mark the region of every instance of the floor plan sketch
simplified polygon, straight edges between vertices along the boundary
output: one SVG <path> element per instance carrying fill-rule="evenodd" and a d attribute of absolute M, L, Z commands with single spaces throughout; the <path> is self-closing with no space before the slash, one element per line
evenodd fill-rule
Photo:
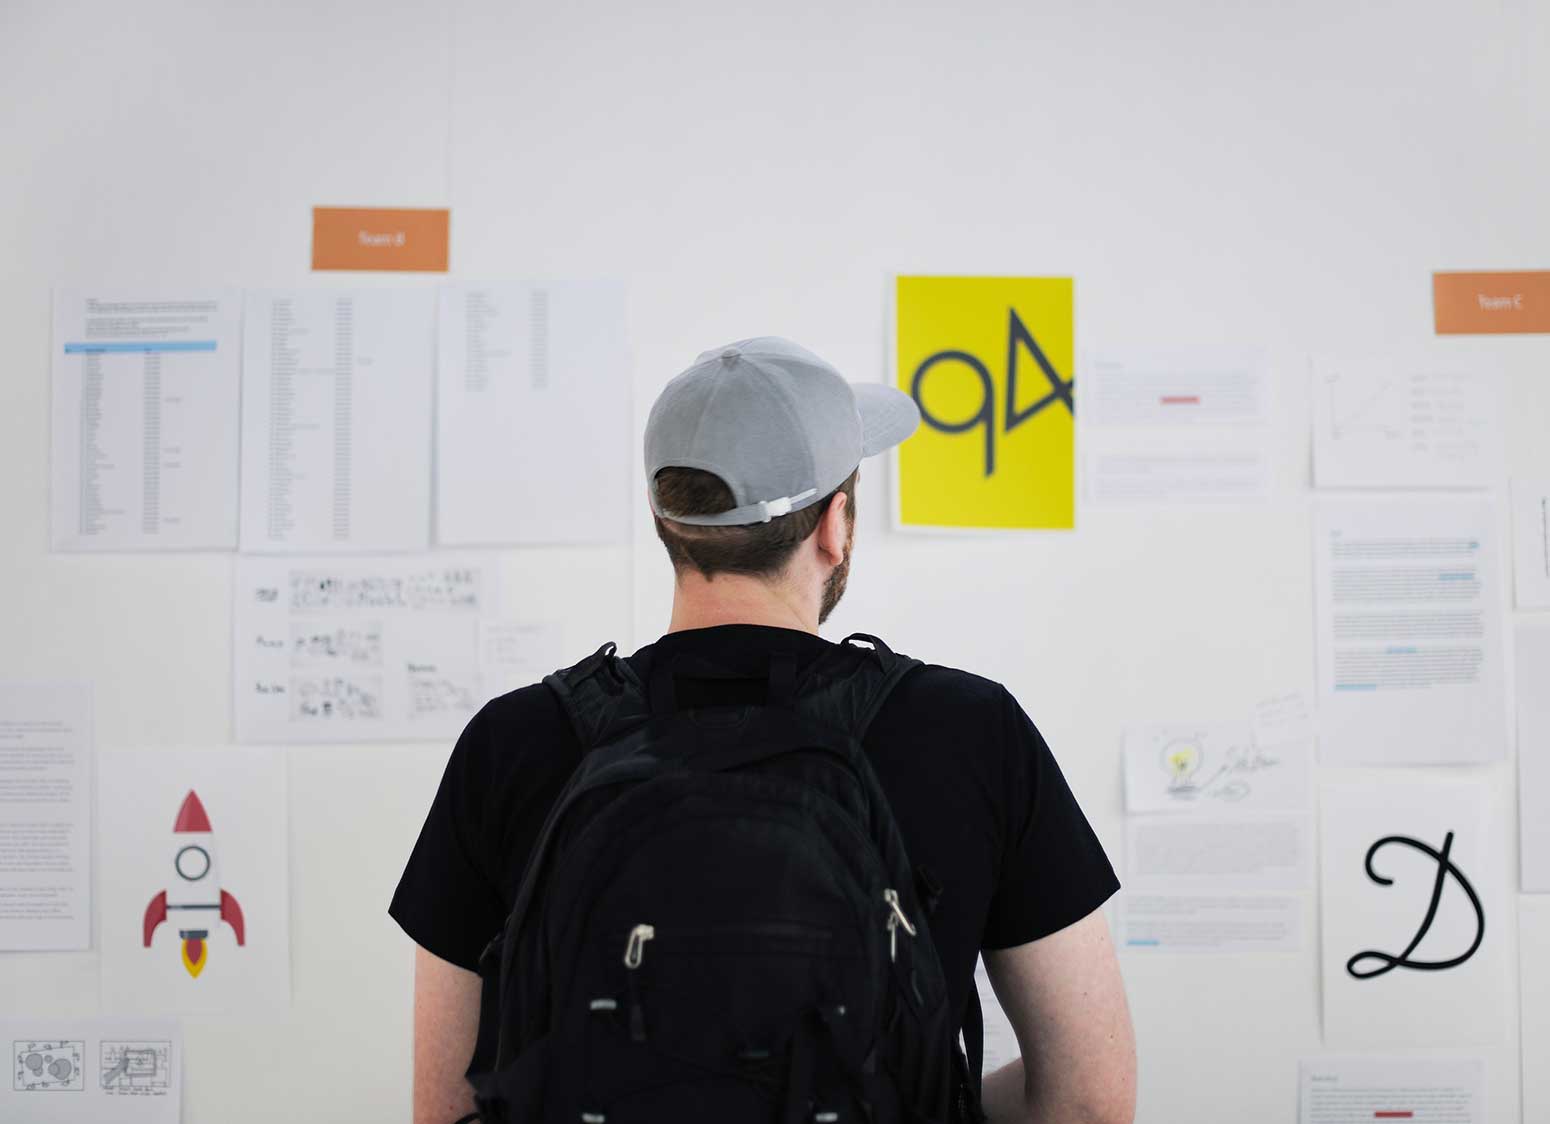
<path fill-rule="evenodd" d="M 170 1041 L 119 1041 L 101 1040 L 100 1045 L 100 1085 L 108 1095 L 167 1096 L 170 1090 L 171 1054 L 172 1045 Z"/>

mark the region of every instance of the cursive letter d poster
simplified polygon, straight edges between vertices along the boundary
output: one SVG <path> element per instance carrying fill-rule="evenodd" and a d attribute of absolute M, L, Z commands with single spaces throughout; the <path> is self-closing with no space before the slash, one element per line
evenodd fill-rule
<path fill-rule="evenodd" d="M 902 276 L 895 279 L 893 362 L 894 385 L 912 396 L 921 412 L 921 428 L 898 450 L 895 476 L 897 525 L 908 528 L 993 529 L 1072 529 L 1074 522 L 1073 284 L 1070 278 Z"/>
<path fill-rule="evenodd" d="M 1504 939 L 1514 925 L 1502 875 L 1506 865 L 1505 838 L 1488 810 L 1487 789 L 1472 781 L 1327 784 L 1322 793 L 1323 985 L 1325 1046 L 1338 1049 L 1483 1046 L 1503 1042 L 1514 1007 L 1508 1000 Z"/>

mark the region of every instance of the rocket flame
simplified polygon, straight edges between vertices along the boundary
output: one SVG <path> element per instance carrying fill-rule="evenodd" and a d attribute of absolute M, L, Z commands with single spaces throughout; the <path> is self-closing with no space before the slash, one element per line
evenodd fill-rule
<path fill-rule="evenodd" d="M 183 939 L 182 944 L 182 951 L 181 956 L 183 964 L 191 977 L 197 978 L 205 965 L 207 958 L 207 946 L 204 940 L 197 937 Z"/>

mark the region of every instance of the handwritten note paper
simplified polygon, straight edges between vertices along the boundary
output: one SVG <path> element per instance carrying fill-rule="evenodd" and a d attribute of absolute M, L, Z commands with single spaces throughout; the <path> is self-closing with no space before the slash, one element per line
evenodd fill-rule
<path fill-rule="evenodd" d="M 1253 727 L 1246 723 L 1158 723 L 1132 727 L 1126 731 L 1124 748 L 1127 810 L 1133 813 L 1197 811 L 1201 810 L 1306 811 L 1312 806 L 1312 746 L 1306 742 L 1263 747 L 1257 744 Z"/>

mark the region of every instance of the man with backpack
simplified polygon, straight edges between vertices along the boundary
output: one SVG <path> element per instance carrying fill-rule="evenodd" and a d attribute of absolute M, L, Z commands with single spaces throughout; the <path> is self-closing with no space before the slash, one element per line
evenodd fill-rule
<path fill-rule="evenodd" d="M 785 340 L 763 337 L 708 352 L 662 391 L 646 424 L 646 471 L 655 523 L 677 573 L 669 633 L 627 658 L 608 645 L 578 665 L 487 703 L 460 738 L 389 911 L 416 942 L 414 1120 L 615 1123 L 686 1121 L 945 1124 L 978 1120 L 1129 1124 L 1134 1114 L 1135 1056 L 1124 993 L 1101 908 L 1118 883 L 1040 734 L 1004 687 L 968 673 L 909 660 L 873 636 L 828 643 L 816 633 L 845 590 L 854 530 L 854 486 L 860 461 L 905 440 L 919 422 L 914 402 L 889 387 L 850 384 L 822 359 Z M 981 1021 L 973 971 L 982 951 L 992 986 L 1016 1033 L 1023 1057 L 980 1080 Z"/>

